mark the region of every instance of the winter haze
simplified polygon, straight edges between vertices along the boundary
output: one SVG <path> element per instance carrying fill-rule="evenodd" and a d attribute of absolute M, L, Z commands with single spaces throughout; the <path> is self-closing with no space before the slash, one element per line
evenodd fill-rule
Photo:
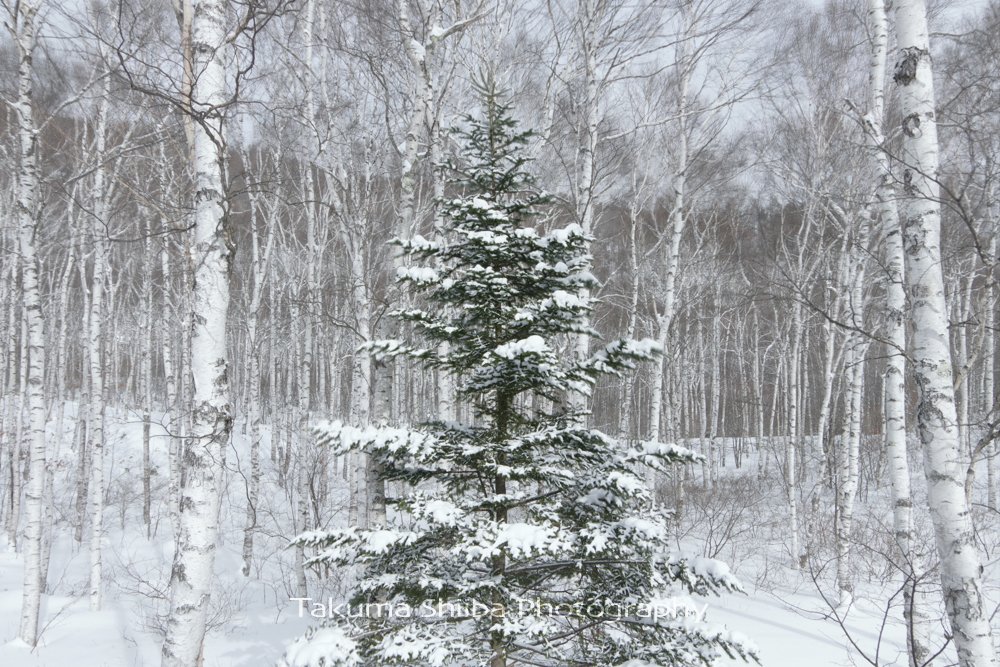
<path fill-rule="evenodd" d="M 994 0 L 544 0 L 0 0 L 0 502 L 0 664 L 4 667 L 736 667 L 997 667 L 1000 533 L 997 222 L 1000 217 L 1000 3 Z"/>

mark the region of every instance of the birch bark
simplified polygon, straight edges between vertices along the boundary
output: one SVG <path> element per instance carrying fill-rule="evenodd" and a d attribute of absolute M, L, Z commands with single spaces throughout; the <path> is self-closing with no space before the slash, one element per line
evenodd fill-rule
<path fill-rule="evenodd" d="M 56 427 L 55 456 L 59 456 L 59 452 L 65 435 L 65 411 L 68 398 L 67 393 L 67 372 L 69 308 L 69 284 L 76 260 L 75 235 L 71 230 L 70 248 L 68 248 L 66 264 L 59 287 L 59 325 L 56 344 L 57 366 L 56 370 L 57 408 L 55 421 Z"/>
<path fill-rule="evenodd" d="M 99 105 L 95 132 L 97 168 L 94 173 L 94 203 L 91 228 L 94 245 L 94 261 L 90 308 L 88 339 L 90 363 L 89 368 L 91 388 L 90 441 L 91 473 L 89 513 L 91 522 L 89 598 L 91 610 L 99 610 L 101 606 L 101 581 L 102 577 L 101 544 L 103 537 L 105 416 L 105 395 L 104 386 L 106 354 L 104 347 L 104 290 L 108 272 L 108 251 L 106 221 L 106 131 L 109 87 L 106 83 L 104 98 Z"/>
<path fill-rule="evenodd" d="M 163 281 L 162 291 L 164 319 L 161 323 L 162 338 L 161 345 L 165 382 L 166 413 L 171 417 L 168 423 L 176 423 L 175 417 L 178 406 L 177 401 L 178 388 L 176 378 L 176 367 L 174 349 L 177 339 L 173 322 L 181 313 L 182 309 L 176 305 L 171 297 L 171 288 L 173 281 L 172 263 L 170 259 L 170 244 L 168 236 L 164 236 L 159 256 Z M 171 435 L 166 438 L 166 445 L 168 449 L 168 506 L 172 530 L 175 536 L 179 528 L 180 467 L 178 443 L 176 438 Z"/>
<path fill-rule="evenodd" d="M 713 319 L 711 348 L 709 348 L 711 372 L 711 414 L 709 420 L 709 487 L 714 489 L 719 479 L 718 469 L 720 456 L 723 456 L 724 443 L 720 441 L 720 420 L 723 391 L 721 385 L 721 358 L 723 354 L 723 344 L 721 326 L 721 284 L 716 287 L 714 302 L 716 310 Z"/>
<path fill-rule="evenodd" d="M 987 274 L 986 299 L 984 321 L 985 336 L 983 364 L 983 387 L 982 392 L 984 403 L 982 412 L 987 415 L 993 415 L 996 409 L 995 392 L 996 335 L 995 328 L 996 288 L 995 269 L 991 268 Z M 986 449 L 987 481 L 987 501 L 988 507 L 995 510 L 999 507 L 998 502 L 998 457 L 997 442 L 991 442 Z M 997 233 L 995 229 L 990 235 L 989 256 L 993 258 L 997 257 Z"/>
<path fill-rule="evenodd" d="M 261 401 L 261 374 L 263 347 L 260 337 L 261 325 L 261 308 L 266 277 L 270 274 L 270 261 L 275 238 L 274 225 L 270 215 L 265 215 L 267 228 L 263 252 L 261 248 L 256 223 L 251 218 L 251 246 L 253 265 L 253 282 L 248 310 L 247 339 L 250 360 L 249 377 L 249 410 L 248 415 L 251 446 L 250 459 L 250 476 L 248 481 L 246 519 L 242 549 L 243 566 L 241 571 L 244 576 L 250 576 L 252 563 L 254 538 L 257 522 L 257 506 L 259 501 L 261 472 L 260 453 L 263 412 Z M 252 188 L 250 194 L 253 211 L 265 212 L 263 199 Z M 281 148 L 277 151 L 276 164 L 281 164 Z M 249 164 L 249 156 L 243 158 L 244 164 Z M 272 310 L 270 317 L 272 321 L 277 317 Z"/>
<path fill-rule="evenodd" d="M 839 593 L 838 610 L 842 618 L 849 611 L 854 599 L 854 575 L 851 563 L 854 512 L 859 476 L 859 464 L 861 416 L 861 401 L 863 383 L 864 346 L 858 334 L 854 333 L 849 338 L 846 363 L 848 378 L 845 405 L 843 434 L 838 451 L 838 477 L 836 539 L 837 549 L 837 584 Z"/>
<path fill-rule="evenodd" d="M 792 326 L 790 330 L 791 342 L 791 351 L 789 356 L 788 387 L 789 408 L 787 412 L 789 428 L 789 433 L 785 440 L 785 461 L 788 510 L 789 514 L 792 563 L 793 570 L 804 565 L 801 544 L 800 527 L 798 466 L 796 461 L 798 452 L 798 443 L 800 435 L 799 412 L 799 376 L 800 346 L 802 335 L 802 304 L 796 300 L 793 306 Z"/>
<path fill-rule="evenodd" d="M 26 395 L 27 356 L 24 352 L 25 338 L 25 326 L 23 314 L 16 306 L 15 299 L 12 293 L 8 320 L 10 336 L 8 351 L 8 357 L 11 361 L 8 369 L 8 384 L 9 398 L 7 402 L 7 433 L 14 433 L 8 449 L 9 502 L 6 517 L 5 530 L 8 542 L 16 550 L 19 544 L 18 528 L 21 517 L 22 488 L 23 478 L 21 462 L 22 442 L 22 431 L 24 427 L 24 399 Z M 21 273 L 18 266 L 12 264 L 11 277 L 16 289 L 21 287 L 18 278 Z M 13 360 L 18 357 L 19 361 L 16 365 Z"/>
<path fill-rule="evenodd" d="M 153 392 L 152 363 L 153 329 L 153 289 L 152 266 L 153 261 L 152 230 L 148 212 L 144 211 L 142 215 L 144 222 L 142 230 L 144 241 L 143 245 L 142 296 L 142 329 L 140 345 L 140 359 L 141 369 L 143 426 L 142 439 L 143 479 L 143 519 L 146 529 L 147 539 L 151 537 L 152 529 L 151 509 L 152 505 L 151 489 L 152 483 L 151 436 Z"/>
<path fill-rule="evenodd" d="M 21 401 L 15 400 L 17 376 L 15 360 L 19 341 L 20 321 L 17 305 L 17 294 L 19 270 L 18 262 L 11 262 L 5 271 L 6 321 L 6 343 L 0 346 L 5 352 L 2 376 L 4 398 L 0 426 L 5 434 L 16 430 L 13 424 L 21 421 L 20 413 Z M 7 441 L 8 449 L 6 453 L 8 464 L 5 476 L 8 483 L 5 493 L 6 502 L 4 506 L 5 532 L 9 544 L 16 548 L 19 513 L 20 489 L 19 484 L 20 476 L 16 472 L 19 468 L 19 441 L 16 437 Z"/>
<path fill-rule="evenodd" d="M 357 214 L 363 215 L 363 208 L 371 203 L 371 188 L 373 173 L 371 156 L 366 153 L 363 167 L 354 171 L 360 175 L 355 187 L 344 188 L 343 196 L 335 195 L 334 210 L 341 242 L 348 256 L 350 304 L 358 346 L 372 339 L 373 305 L 365 264 L 365 235 L 367 231 L 353 216 Z M 372 419 L 371 408 L 371 389 L 374 378 L 373 362 L 369 353 L 354 346 L 351 371 L 350 422 L 361 428 L 368 426 Z M 386 525 L 385 486 L 378 479 L 378 471 L 373 469 L 361 453 L 351 453 L 347 459 L 349 481 L 359 485 L 362 478 L 367 477 L 365 522 L 373 526 Z M 359 517 L 358 499 L 352 497 L 349 513 L 356 521 Z M 357 198 L 351 196 L 357 192 Z"/>
<path fill-rule="evenodd" d="M 942 592 L 954 639 L 960 667 L 987 667 L 996 664 L 988 613 L 984 605 L 982 586 L 982 566 L 975 542 L 972 520 L 964 493 L 964 467 L 959 442 L 948 334 L 948 317 L 941 263 L 939 186 L 937 181 L 939 164 L 934 88 L 925 0 L 897 0 L 895 16 L 897 51 L 894 79 L 898 89 L 902 138 L 902 218 L 906 284 L 911 298 L 910 319 L 913 325 L 911 347 L 914 374 L 918 388 L 917 427 L 923 449 L 929 506 L 939 554 Z"/>
<path fill-rule="evenodd" d="M 294 410 L 294 432 L 290 422 L 288 445 L 290 449 L 294 443 L 296 457 L 294 490 L 296 510 L 295 526 L 298 531 L 308 530 L 309 516 L 307 503 L 309 472 L 314 463 L 308 452 L 308 398 L 309 394 L 307 353 L 308 333 L 304 330 L 308 325 L 304 320 L 299 302 L 303 291 L 300 286 L 298 295 L 293 295 L 290 302 L 291 328 L 293 343 L 292 368 L 290 374 L 294 376 L 296 383 L 297 404 Z M 297 544 L 294 549 L 294 571 L 296 582 L 296 594 L 300 597 L 307 597 L 307 583 L 304 565 L 305 561 L 304 545 Z"/>
<path fill-rule="evenodd" d="M 205 634 L 215 554 L 223 452 L 228 443 L 232 425 L 226 340 L 232 250 L 227 232 L 224 183 L 225 147 L 221 107 L 226 101 L 226 4 L 221 0 L 194 0 L 192 5 L 191 38 L 194 77 L 192 111 L 199 117 L 193 132 L 193 154 L 195 178 L 194 281 L 192 296 L 193 323 L 191 338 L 191 429 L 183 457 L 185 472 L 180 495 L 179 528 L 170 584 L 170 613 L 162 654 L 163 667 L 190 667 L 199 663 Z"/>
<path fill-rule="evenodd" d="M 582 127 L 578 129 L 579 141 L 577 148 L 577 159 L 575 197 L 575 211 L 577 220 L 586 235 L 592 234 L 597 203 L 595 193 L 596 169 L 596 155 L 599 137 L 598 128 L 600 117 L 599 105 L 602 91 L 598 77 L 597 51 L 598 47 L 597 27 L 607 6 L 597 0 L 581 0 L 578 5 L 579 10 L 578 25 L 583 73 Z M 569 406 L 572 412 L 580 415 L 587 411 L 588 397 L 580 391 L 571 395 Z M 582 334 L 576 337 L 574 344 L 576 358 L 582 361 L 589 357 L 589 337 Z"/>
<path fill-rule="evenodd" d="M 885 114 L 885 76 L 888 53 L 888 22 L 884 0 L 870 0 L 868 18 L 871 49 L 869 80 L 869 103 L 866 134 L 877 168 L 878 186 L 875 193 L 876 226 L 882 232 L 886 280 L 886 339 L 888 346 L 884 383 L 884 438 L 888 461 L 893 502 L 893 530 L 895 541 L 901 555 L 904 580 L 904 616 L 910 667 L 926 667 L 930 652 L 926 619 L 922 610 L 915 607 L 917 601 L 914 571 L 914 533 L 906 432 L 905 378 L 906 372 L 906 298 L 904 284 L 904 253 L 896 194 L 888 156 L 883 147 L 884 140 L 883 121 Z"/>
<path fill-rule="evenodd" d="M 628 220 L 628 259 L 630 292 L 627 310 L 627 319 L 624 337 L 629 340 L 634 339 L 636 332 L 640 283 L 638 257 L 637 234 L 640 213 L 638 201 L 633 200 L 629 207 Z M 619 419 L 618 431 L 621 437 L 626 438 L 633 437 L 632 425 L 633 413 L 634 377 L 627 376 L 623 378 L 622 393 L 622 403 Z M 662 360 L 656 363 L 661 366 L 662 373 Z M 632 185 L 636 185 L 634 175 Z"/>
<path fill-rule="evenodd" d="M 663 308 L 656 316 L 657 332 L 657 343 L 665 350 L 670 334 L 670 328 L 676 313 L 676 286 L 680 260 L 680 247 L 686 223 L 685 211 L 686 179 L 688 164 L 688 134 L 686 114 L 688 103 L 690 72 L 687 54 L 687 45 L 690 37 L 691 23 L 687 20 L 684 37 L 678 46 L 679 51 L 678 60 L 679 70 L 677 108 L 678 115 L 677 160 L 672 175 L 673 203 L 668 220 L 668 237 L 664 246 L 663 259 Z M 663 391 L 665 368 L 663 359 L 654 364 L 650 406 L 649 440 L 658 440 L 662 431 L 674 431 L 669 424 L 665 430 L 661 423 L 663 404 Z"/>
<path fill-rule="evenodd" d="M 40 4 L 34 0 L 22 0 L 10 7 L 11 20 L 9 24 L 18 57 L 17 96 L 13 106 L 17 124 L 19 159 L 16 192 L 18 244 L 22 264 L 21 269 L 22 308 L 26 338 L 25 345 L 29 359 L 26 369 L 26 391 L 21 394 L 26 398 L 29 430 L 29 476 L 24 491 L 25 525 L 23 539 L 24 574 L 19 637 L 32 647 L 37 643 L 39 614 L 44 586 L 41 575 L 46 451 L 46 415 L 44 389 L 45 367 L 45 342 L 38 276 L 38 261 L 35 242 L 37 194 L 39 182 L 37 162 L 37 129 L 33 113 L 33 59 L 36 42 L 36 20 Z M 19 474 L 19 466 L 15 460 L 14 472 Z"/>

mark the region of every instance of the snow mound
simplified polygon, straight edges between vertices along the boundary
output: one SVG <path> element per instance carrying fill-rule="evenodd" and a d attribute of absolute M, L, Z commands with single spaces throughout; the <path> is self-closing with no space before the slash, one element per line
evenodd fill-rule
<path fill-rule="evenodd" d="M 494 354 L 502 358 L 512 360 L 529 353 L 542 354 L 550 350 L 545 341 L 540 335 L 533 335 L 524 339 L 504 344 L 499 346 L 494 350 Z"/>
<path fill-rule="evenodd" d="M 299 638 L 289 646 L 278 667 L 353 667 L 362 665 L 361 659 L 357 652 L 357 644 L 334 625 L 314 630 Z"/>

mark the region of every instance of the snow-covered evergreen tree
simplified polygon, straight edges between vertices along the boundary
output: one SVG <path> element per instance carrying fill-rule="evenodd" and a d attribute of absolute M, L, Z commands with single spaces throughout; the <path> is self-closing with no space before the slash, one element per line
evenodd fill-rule
<path fill-rule="evenodd" d="M 530 134 L 518 131 L 508 106 L 489 80 L 481 85 L 483 118 L 466 117 L 467 128 L 457 133 L 466 145 L 461 162 L 450 164 L 458 197 L 441 202 L 449 233 L 441 243 L 417 237 L 397 242 L 411 261 L 398 275 L 427 307 L 397 313 L 420 337 L 419 345 L 383 340 L 368 346 L 379 357 L 405 356 L 455 378 L 469 423 L 435 421 L 410 429 L 325 424 L 317 428 L 321 440 L 341 452 L 364 449 L 388 484 L 389 525 L 302 534 L 297 541 L 315 551 L 313 562 L 360 568 L 349 616 L 295 642 L 285 655 L 284 665 L 420 665 L 505 667 L 509 665 L 710 665 L 719 654 L 754 658 L 753 648 L 737 636 L 708 625 L 691 597 L 741 588 L 723 563 L 670 552 L 667 509 L 657 507 L 644 481 L 645 467 L 664 472 L 673 464 L 701 460 L 689 450 L 659 442 L 619 443 L 599 431 L 583 428 L 567 409 L 571 395 L 588 393 L 600 376 L 627 372 L 660 353 L 654 342 L 619 340 L 606 345 L 586 361 L 573 354 L 575 335 L 597 336 L 589 325 L 591 275 L 588 238 L 577 223 L 542 234 L 537 225 L 547 197 L 534 189 L 523 148 Z"/>

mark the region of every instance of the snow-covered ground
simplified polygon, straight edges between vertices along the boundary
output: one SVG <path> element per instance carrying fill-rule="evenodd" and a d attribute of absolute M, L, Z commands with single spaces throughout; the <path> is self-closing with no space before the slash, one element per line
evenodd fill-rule
<path fill-rule="evenodd" d="M 130 667 L 159 664 L 160 636 L 151 626 L 154 621 L 144 607 L 148 602 L 142 594 L 108 581 L 108 599 L 103 611 L 90 611 L 85 594 L 46 596 L 42 612 L 44 630 L 38 647 L 33 651 L 16 638 L 21 594 L 21 570 L 19 561 L 12 553 L 0 553 L 0 629 L 4 642 L 0 647 L 0 665 L 7 667 L 63 667 L 70 664 L 85 667 Z M 236 563 L 230 558 L 221 558 L 219 581 L 227 596 L 221 625 L 212 632 L 206 647 L 205 664 L 222 667 L 271 665 L 281 656 L 284 644 L 303 632 L 308 624 L 297 617 L 295 604 L 280 598 L 276 600 L 266 585 L 256 581 L 242 581 L 236 566 L 228 574 L 221 568 Z M 86 553 L 61 548 L 58 557 L 66 576 L 64 583 L 77 582 L 81 592 L 87 575 Z M 134 557 L 143 549 L 134 548 L 129 554 Z"/>
<path fill-rule="evenodd" d="M 0 543 L 0 667 L 132 667 L 158 664 L 164 599 L 172 554 L 169 520 L 162 499 L 165 493 L 164 426 L 156 425 L 153 431 L 154 460 L 159 472 L 154 481 L 153 535 L 147 539 L 141 517 L 141 423 L 135 414 L 119 414 L 111 418 L 110 433 L 117 458 L 108 461 L 108 492 L 104 549 L 106 598 L 103 611 L 90 611 L 87 596 L 88 550 L 74 542 L 72 525 L 72 452 L 64 446 L 53 492 L 55 529 L 39 646 L 33 651 L 16 639 L 21 595 L 21 562 L 8 543 Z M 696 495 L 688 499 L 690 528 L 680 546 L 697 551 L 709 544 L 743 581 L 748 594 L 706 599 L 708 619 L 750 637 L 759 647 L 762 663 L 769 667 L 830 667 L 869 663 L 860 653 L 877 658 L 880 666 L 905 665 L 904 635 L 897 606 L 885 617 L 884 601 L 895 589 L 890 576 L 883 583 L 862 580 L 845 624 L 850 642 L 808 573 L 790 571 L 782 550 L 780 494 L 726 503 L 722 492 L 711 495 L 715 506 L 703 507 L 719 525 L 699 518 Z M 223 512 L 224 541 L 216 559 L 217 588 L 205 658 L 206 667 L 255 667 L 274 664 L 288 643 L 305 631 L 311 619 L 299 618 L 293 590 L 292 553 L 283 549 L 292 533 L 289 504 L 273 473 L 265 480 L 254 576 L 246 579 L 240 574 L 244 487 L 238 468 L 248 461 L 246 437 L 238 427 Z M 756 473 L 757 466 L 746 461 L 739 471 L 729 467 L 722 485 Z M 310 591 L 314 597 L 341 596 L 341 582 L 328 578 L 322 590 Z M 741 529 L 722 539 L 719 535 L 734 507 L 742 512 L 731 519 Z M 263 459 L 270 466 L 266 436 Z M 72 415 L 67 415 L 67 439 Z"/>
<path fill-rule="evenodd" d="M 0 554 L 0 632 L 7 641 L 0 648 L 0 665 L 7 667 L 62 667 L 75 664 L 90 667 L 129 667 L 159 664 L 159 636 L 145 625 L 141 596 L 120 591 L 109 598 L 106 610 L 90 612 L 86 597 L 48 596 L 43 611 L 46 626 L 39 647 L 33 652 L 20 641 L 8 639 L 16 635 L 20 598 L 21 571 L 17 558 L 8 552 Z M 838 624 L 823 618 L 823 602 L 813 593 L 769 592 L 748 587 L 749 596 L 730 595 L 707 600 L 709 619 L 751 637 L 758 646 L 763 664 L 769 667 L 833 667 L 863 663 L 856 651 L 850 648 Z M 211 633 L 206 648 L 206 664 L 215 667 L 256 667 L 275 663 L 287 643 L 304 631 L 309 622 L 298 618 L 296 604 L 274 598 L 273 590 L 257 581 L 243 582 L 236 566 L 237 553 L 231 551 L 217 570 L 223 587 L 235 593 L 241 607 L 226 624 Z M 881 610 L 861 608 L 853 613 L 848 624 L 857 641 L 874 655 L 882 625 Z M 906 665 L 905 656 L 898 651 L 903 642 L 902 628 L 894 621 L 882 638 L 882 665 Z M 59 554 L 66 559 L 67 581 L 86 579 L 86 553 L 71 554 L 67 548 Z M 734 659 L 727 664 L 745 664 Z M 109 590 L 117 588 L 110 581 Z"/>

